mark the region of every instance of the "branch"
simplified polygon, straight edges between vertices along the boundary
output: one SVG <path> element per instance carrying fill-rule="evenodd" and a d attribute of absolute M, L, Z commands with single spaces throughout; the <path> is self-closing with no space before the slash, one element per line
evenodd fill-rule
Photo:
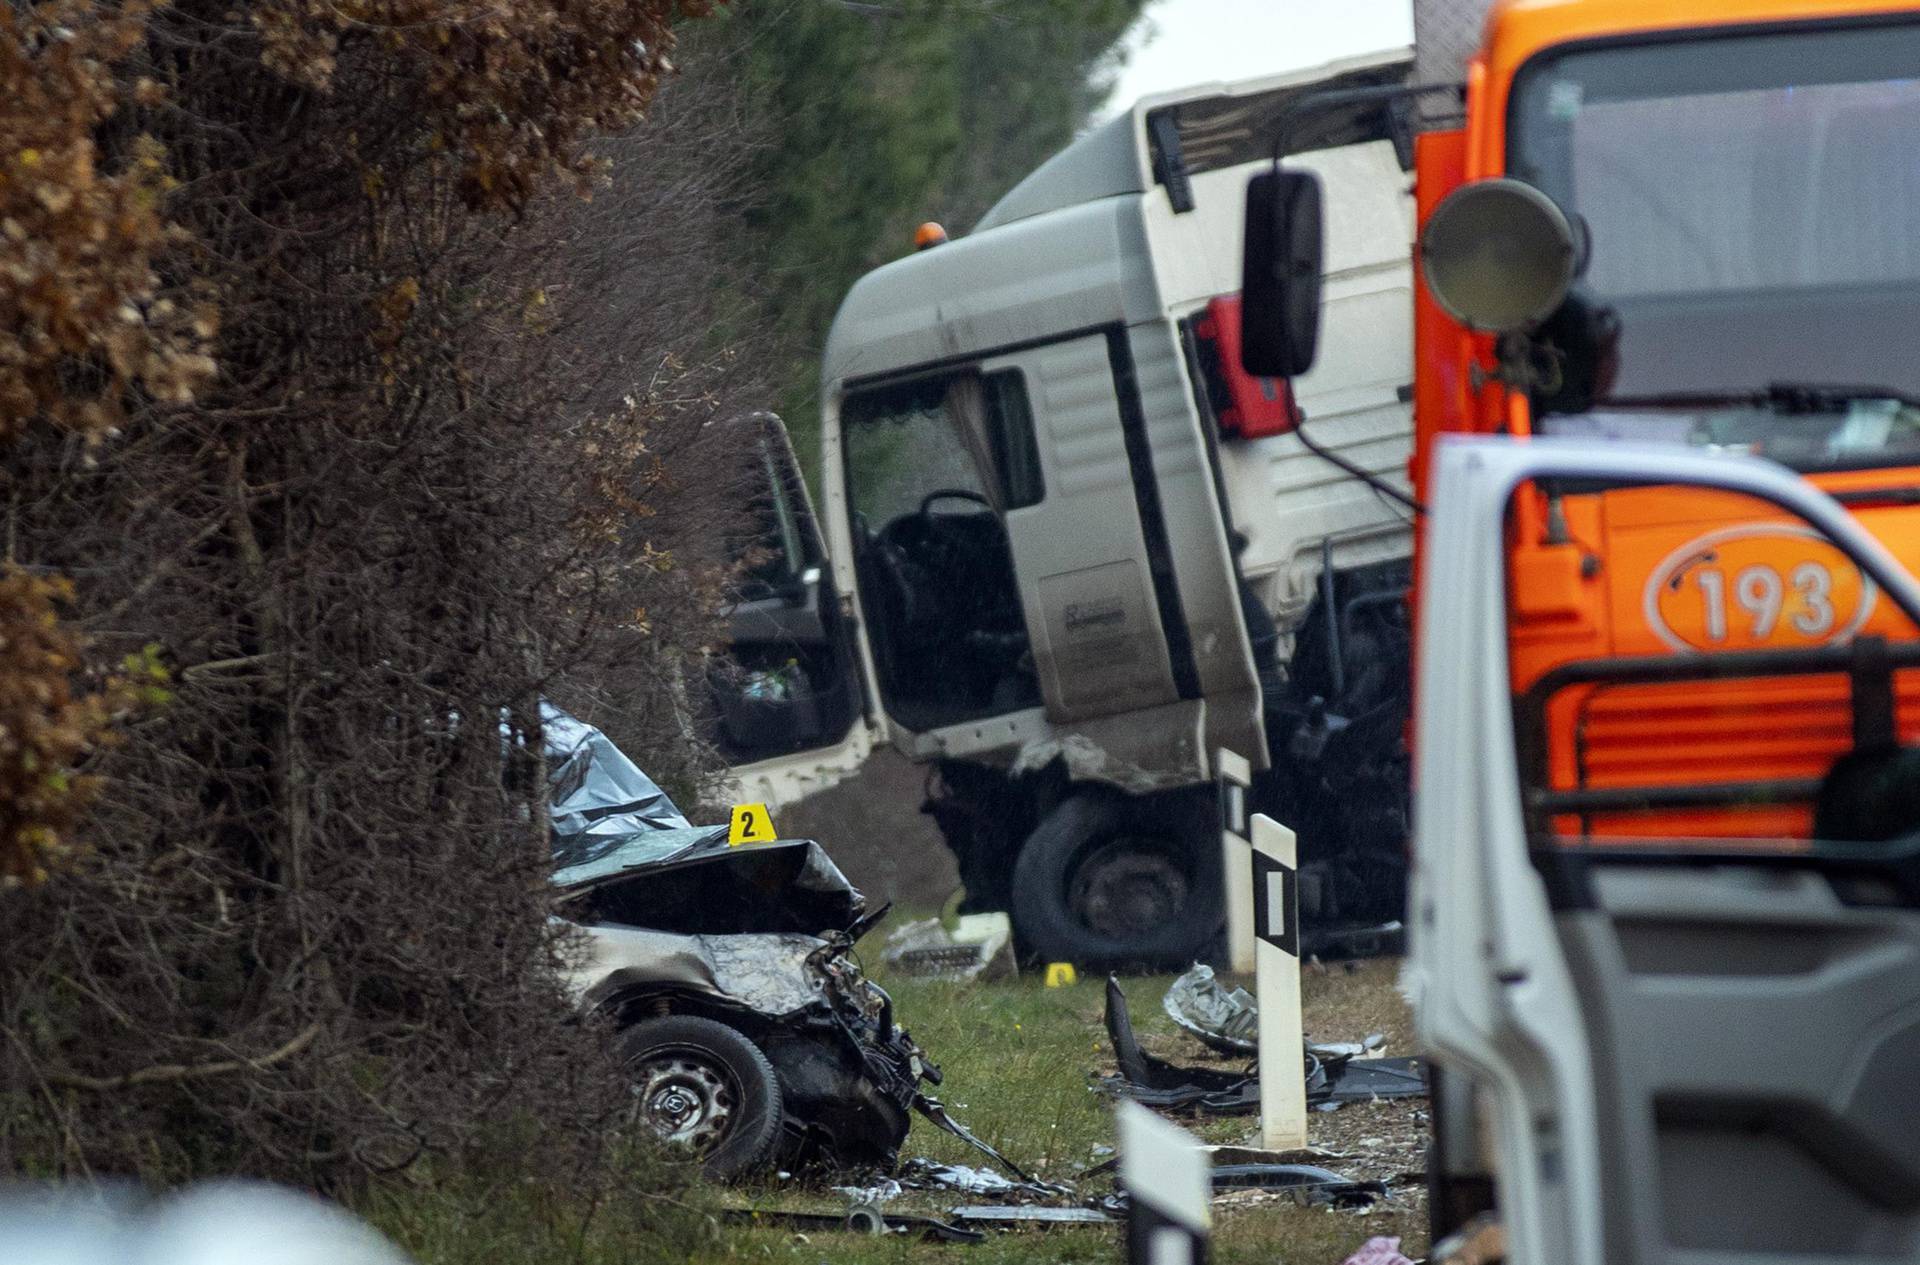
<path fill-rule="evenodd" d="M 258 1059 L 237 1059 L 206 1063 L 154 1065 L 115 1077 L 94 1077 L 55 1071 L 45 1072 L 44 1081 L 56 1087 L 104 1092 L 145 1084 L 183 1081 L 250 1070 L 263 1070 L 292 1057 L 310 1045 L 319 1034 L 321 1025 L 310 1026 L 281 1047 Z"/>

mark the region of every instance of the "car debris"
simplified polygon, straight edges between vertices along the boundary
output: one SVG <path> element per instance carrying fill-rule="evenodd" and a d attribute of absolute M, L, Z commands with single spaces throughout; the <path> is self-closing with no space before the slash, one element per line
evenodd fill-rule
<path fill-rule="evenodd" d="M 986 1240 L 985 1232 L 929 1216 L 887 1213 L 868 1205 L 856 1205 L 840 1213 L 815 1211 L 748 1207 L 727 1207 L 720 1209 L 720 1215 L 730 1223 L 753 1226 L 776 1226 L 793 1229 L 851 1233 L 876 1236 L 890 1233 L 906 1235 L 916 1234 L 928 1241 L 956 1243 L 977 1243 Z"/>
<path fill-rule="evenodd" d="M 923 1158 L 913 1158 L 901 1164 L 899 1179 L 902 1185 L 916 1189 L 944 1189 L 979 1195 L 1000 1195 L 1026 1191 L 1038 1191 L 1038 1187 L 1010 1179 L 990 1170 L 957 1164 L 942 1163 Z"/>
<path fill-rule="evenodd" d="M 1108 976 L 1105 1020 L 1119 1075 L 1102 1079 L 1099 1088 L 1159 1110 L 1224 1115 L 1252 1114 L 1259 1110 L 1258 1067 L 1250 1065 L 1241 1071 L 1175 1065 L 1144 1052 L 1134 1035 L 1123 990 L 1115 977 Z M 1428 1089 L 1424 1063 L 1420 1059 L 1376 1057 L 1385 1040 L 1369 1037 L 1367 1042 L 1306 1046 L 1307 1104 L 1317 1110 L 1334 1110 L 1348 1102 L 1426 1096 Z"/>
<path fill-rule="evenodd" d="M 1102 1080 L 1101 1088 L 1153 1108 L 1176 1111 L 1196 1110 L 1211 1114 L 1249 1114 L 1259 1110 L 1258 1083 L 1251 1070 L 1229 1072 L 1213 1068 L 1177 1066 L 1144 1052 L 1134 1035 L 1124 994 L 1116 977 L 1109 976 L 1106 990 L 1105 1023 L 1120 1074 Z"/>
<path fill-rule="evenodd" d="M 955 1222 L 964 1225 L 991 1225 L 1003 1227 L 1103 1224 L 1112 1224 L 1117 1218 L 1097 1208 L 1023 1205 L 979 1205 L 954 1208 L 950 1214 Z"/>
<path fill-rule="evenodd" d="M 899 1180 L 888 1178 L 869 1186 L 835 1185 L 828 1188 L 847 1199 L 849 1206 L 869 1205 L 878 1207 L 899 1197 L 905 1189 Z"/>
<path fill-rule="evenodd" d="M 1243 988 L 1226 989 L 1218 980 L 1211 966 L 1196 964 L 1172 983 L 1163 998 L 1163 1010 L 1173 1022 L 1210 1048 L 1224 1054 L 1253 1055 L 1257 1050 L 1258 1009 L 1254 1000 Z"/>
<path fill-rule="evenodd" d="M 601 732 L 546 703 L 541 710 L 552 807 L 552 882 L 559 892 L 556 915 L 579 929 L 566 980 L 583 1011 L 609 1015 L 618 1027 L 617 1047 L 633 1079 L 634 1116 L 661 1138 L 700 1153 L 707 1174 L 719 1179 L 806 1165 L 891 1172 L 914 1111 L 980 1150 L 1023 1182 L 1048 1190 L 958 1123 L 923 1087 L 940 1084 L 940 1072 L 896 1021 L 890 996 L 864 974 L 849 951 L 889 910 L 873 910 L 815 841 L 794 839 L 729 847 L 727 826 L 693 826 L 664 792 Z"/>
<path fill-rule="evenodd" d="M 1250 1164 L 1215 1165 L 1212 1170 L 1213 1191 L 1260 1189 L 1288 1191 L 1302 1205 L 1326 1203 L 1336 1207 L 1367 1207 L 1387 1195 L 1386 1183 L 1375 1180 L 1353 1180 L 1329 1169 L 1315 1165 L 1258 1163 Z"/>
<path fill-rule="evenodd" d="M 1226 989 L 1209 965 L 1197 964 L 1170 985 L 1162 1000 L 1163 1011 L 1178 1026 L 1212 1050 L 1225 1055 L 1255 1055 L 1258 1048 L 1258 1007 L 1255 999 L 1242 988 Z M 1382 1033 L 1368 1034 L 1361 1042 L 1309 1043 L 1305 1049 L 1324 1064 L 1336 1063 L 1344 1059 L 1377 1057 L 1386 1040 Z"/>
<path fill-rule="evenodd" d="M 1006 979 L 1017 975 L 1010 918 L 1004 912 L 961 915 L 951 931 L 936 917 L 905 923 L 887 936 L 881 961 L 904 974 L 961 981 Z"/>

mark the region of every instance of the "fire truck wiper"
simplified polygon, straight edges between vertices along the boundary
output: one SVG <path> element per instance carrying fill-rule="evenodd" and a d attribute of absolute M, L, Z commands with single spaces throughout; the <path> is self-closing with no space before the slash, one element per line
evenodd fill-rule
<path fill-rule="evenodd" d="M 1607 409 L 1713 407 L 1740 406 L 1771 409 L 1782 414 L 1831 414 L 1845 411 L 1852 403 L 1868 400 L 1891 400 L 1912 408 L 1920 409 L 1920 396 L 1883 386 L 1778 381 L 1758 391 L 1728 392 L 1675 392 L 1605 399 L 1597 405 Z"/>

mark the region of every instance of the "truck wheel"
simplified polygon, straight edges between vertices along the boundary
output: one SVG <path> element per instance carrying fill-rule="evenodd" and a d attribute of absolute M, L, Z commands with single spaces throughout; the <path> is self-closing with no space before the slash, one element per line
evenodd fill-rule
<path fill-rule="evenodd" d="M 770 1165 L 783 1123 L 781 1090 L 769 1060 L 751 1040 L 727 1025 L 693 1015 L 668 1015 L 640 1022 L 620 1032 L 616 1046 L 632 1079 L 635 1111 L 639 1121 L 669 1145 L 698 1154 L 708 1176 L 730 1181 Z"/>
<path fill-rule="evenodd" d="M 1180 969 L 1208 952 L 1225 920 L 1217 820 L 1206 795 L 1183 793 L 1133 799 L 1114 795 L 1077 795 L 1062 802 L 1041 821 L 1023 845 L 1015 864 L 1012 907 L 1015 924 L 1024 946 L 1037 958 L 1096 968 Z"/>

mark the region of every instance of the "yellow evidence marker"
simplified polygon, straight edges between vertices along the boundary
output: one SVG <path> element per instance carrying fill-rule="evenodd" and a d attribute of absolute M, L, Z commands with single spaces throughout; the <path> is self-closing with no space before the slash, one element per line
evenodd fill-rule
<path fill-rule="evenodd" d="M 1074 966 L 1067 962 L 1056 962 L 1047 964 L 1045 976 L 1045 987 L 1054 988 L 1074 985 L 1077 981 L 1077 975 Z"/>
<path fill-rule="evenodd" d="M 777 836 L 768 808 L 764 803 L 739 804 L 733 807 L 728 842 L 730 846 L 774 841 Z"/>

